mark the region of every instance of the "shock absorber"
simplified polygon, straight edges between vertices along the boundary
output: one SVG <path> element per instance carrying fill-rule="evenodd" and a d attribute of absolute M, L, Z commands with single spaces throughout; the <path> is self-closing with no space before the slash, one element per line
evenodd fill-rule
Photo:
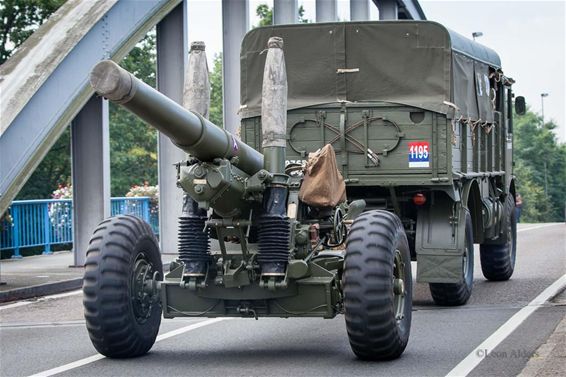
<path fill-rule="evenodd" d="M 194 277 L 205 276 L 208 265 L 211 261 L 209 231 L 205 227 L 207 218 L 207 214 L 206 210 L 198 208 L 198 204 L 187 195 L 184 195 L 183 202 L 183 210 L 179 222 L 178 245 L 180 261 L 184 263 L 184 271 L 183 276 Z"/>
<path fill-rule="evenodd" d="M 259 250 L 257 259 L 261 267 L 261 274 L 266 277 L 273 276 L 284 276 L 289 256 L 290 223 L 286 215 L 285 217 L 287 189 L 286 187 L 269 187 L 266 191 L 264 198 L 264 212 L 259 220 L 258 238 Z"/>

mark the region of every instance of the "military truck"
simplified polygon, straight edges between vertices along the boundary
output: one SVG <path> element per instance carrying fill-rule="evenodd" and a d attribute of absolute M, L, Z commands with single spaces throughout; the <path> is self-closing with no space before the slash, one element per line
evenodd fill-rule
<path fill-rule="evenodd" d="M 512 80 L 503 74 L 498 54 L 433 22 L 407 21 L 309 24 L 257 28 L 246 34 L 241 51 L 241 137 L 215 126 L 203 116 L 207 109 L 183 108 L 108 60 L 97 64 L 91 74 L 91 84 L 97 93 L 123 106 L 171 138 L 175 144 L 191 155 L 176 165 L 177 182 L 184 193 L 183 213 L 179 221 L 179 257 L 164 275 L 156 239 L 147 223 L 128 215 L 105 220 L 95 231 L 87 253 L 84 287 L 85 318 L 91 339 L 97 351 L 112 358 L 144 355 L 154 343 L 162 317 L 309 317 L 332 318 L 343 313 L 352 350 L 360 359 L 385 360 L 401 356 L 407 344 L 411 326 L 412 292 L 411 260 L 417 261 L 417 281 L 429 283 L 433 300 L 440 305 L 462 305 L 470 298 L 473 281 L 473 243 L 479 243 L 483 274 L 490 280 L 507 280 L 513 272 L 516 251 L 515 186 L 512 171 Z M 197 73 L 187 81 L 196 82 L 200 77 Z M 194 89 L 196 98 L 204 92 Z"/>
<path fill-rule="evenodd" d="M 402 220 L 413 260 L 417 260 L 417 281 L 429 283 L 433 300 L 440 305 L 462 305 L 470 298 L 473 282 L 473 243 L 480 244 L 481 271 L 488 280 L 508 280 L 513 272 L 516 252 L 515 185 L 512 158 L 513 144 L 512 132 L 513 80 L 503 74 L 500 59 L 496 52 L 447 29 L 438 23 L 426 21 L 333 23 L 260 28 L 249 32 L 242 44 L 241 65 L 242 140 L 257 149 L 261 118 L 257 116 L 261 103 L 260 80 L 252 74 L 263 63 L 262 42 L 274 34 L 285 39 L 287 68 L 290 73 L 287 124 L 287 160 L 303 163 L 309 154 L 329 142 L 334 146 L 350 200 L 364 199 L 368 209 L 385 210 L 395 214 Z M 524 112 L 524 98 L 520 97 L 517 102 L 519 112 Z"/>

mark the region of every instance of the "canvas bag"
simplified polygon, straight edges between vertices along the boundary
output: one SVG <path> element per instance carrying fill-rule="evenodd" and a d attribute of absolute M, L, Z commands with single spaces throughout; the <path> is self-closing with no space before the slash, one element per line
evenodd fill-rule
<path fill-rule="evenodd" d="M 343 178 L 337 167 L 336 156 L 333 148 L 329 143 L 316 152 L 309 154 L 309 158 L 304 170 L 304 178 L 299 193 L 299 199 L 310 206 L 317 207 L 333 207 L 346 200 L 346 194 L 345 183 Z"/>

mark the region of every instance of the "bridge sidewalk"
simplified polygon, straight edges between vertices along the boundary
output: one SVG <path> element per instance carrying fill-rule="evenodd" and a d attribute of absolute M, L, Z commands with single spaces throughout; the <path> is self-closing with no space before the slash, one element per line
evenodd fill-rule
<path fill-rule="evenodd" d="M 0 282 L 5 283 L 0 286 L 0 303 L 4 302 L 24 299 L 58 293 L 70 290 L 79 289 L 82 285 L 82 279 L 84 271 L 83 267 L 72 267 L 73 261 L 73 255 L 71 251 L 63 251 L 48 255 L 43 255 L 27 257 L 20 259 L 8 259 L 0 261 Z M 168 254 L 161 256 L 165 265 L 175 259 L 177 255 L 173 254 Z"/>
<path fill-rule="evenodd" d="M 553 377 L 564 376 L 564 371 L 566 364 L 566 310 L 563 318 L 545 343 L 541 345 L 530 359 L 525 367 L 518 376 L 521 377 Z M 564 290 L 550 301 L 553 305 L 562 306 L 566 305 L 566 290 Z"/>

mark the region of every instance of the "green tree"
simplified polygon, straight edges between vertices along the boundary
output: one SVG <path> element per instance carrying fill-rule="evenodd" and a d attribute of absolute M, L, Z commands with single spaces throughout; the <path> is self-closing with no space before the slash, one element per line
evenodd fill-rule
<path fill-rule="evenodd" d="M 17 195 L 16 200 L 41 199 L 45 199 L 50 198 L 53 191 L 60 185 L 69 185 L 71 182 L 70 135 L 70 130 L 68 127 L 59 139 L 55 143 L 36 169 L 32 174 L 30 178 Z"/>
<path fill-rule="evenodd" d="M 553 131 L 557 126 L 552 122 L 542 123 L 542 118 L 529 110 L 524 116 L 515 116 L 514 133 L 514 150 L 515 172 L 518 184 L 518 191 L 523 199 L 523 212 L 522 219 L 526 222 L 564 221 L 564 206 L 566 199 L 566 190 L 564 190 L 564 182 L 566 182 L 566 144 L 559 144 Z"/>
<path fill-rule="evenodd" d="M 12 54 L 16 48 L 20 46 L 45 20 L 63 4 L 67 0 L 2 0 L 0 3 L 0 64 L 4 63 Z"/>
<path fill-rule="evenodd" d="M 213 69 L 209 77 L 211 85 L 210 117 L 210 121 L 219 126 L 223 127 L 223 92 L 222 69 L 222 54 L 220 53 L 215 55 L 213 63 Z"/>
<path fill-rule="evenodd" d="M 273 24 L 273 8 L 271 8 L 266 4 L 259 4 L 256 9 L 256 14 L 260 19 L 259 26 L 268 26 Z M 309 23 L 310 21 L 304 18 L 304 7 L 301 5 L 298 10 L 299 16 L 299 23 Z"/>
<path fill-rule="evenodd" d="M 145 181 L 150 185 L 157 185 L 157 133 L 154 128 L 147 125 L 136 116 L 132 114 L 119 105 L 110 103 L 110 140 L 111 174 L 111 196 L 124 196 L 133 185 L 143 185 Z M 156 46 L 155 35 L 152 31 L 119 63 L 122 67 L 129 71 L 152 87 L 156 86 Z"/>

